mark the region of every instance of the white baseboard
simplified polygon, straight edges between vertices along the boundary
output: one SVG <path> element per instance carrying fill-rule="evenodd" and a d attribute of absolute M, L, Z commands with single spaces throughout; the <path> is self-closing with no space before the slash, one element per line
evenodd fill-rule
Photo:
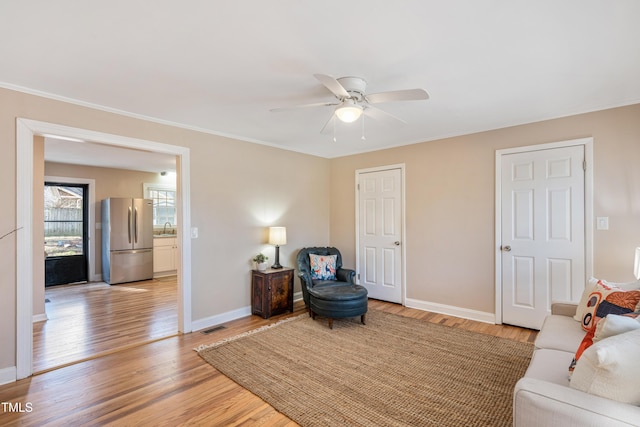
<path fill-rule="evenodd" d="M 15 366 L 14 366 L 12 367 L 11 367 L 0 369 L 0 385 L 9 383 L 14 382 L 17 380 L 17 371 Z"/>
<path fill-rule="evenodd" d="M 192 332 L 198 331 L 204 329 L 240 318 L 245 317 L 251 315 L 251 309 L 250 305 L 245 307 L 205 318 L 192 321 Z"/>
<path fill-rule="evenodd" d="M 33 315 L 33 323 L 44 321 L 48 320 L 46 313 L 43 313 L 39 314 Z"/>
<path fill-rule="evenodd" d="M 171 270 L 173 271 L 155 272 L 153 274 L 153 278 L 158 278 L 170 276 L 174 276 L 177 274 L 177 270 Z"/>
<path fill-rule="evenodd" d="M 448 315 L 452 316 L 486 323 L 495 324 L 495 313 L 484 312 L 431 302 L 406 298 L 405 301 L 405 306 L 411 308 Z"/>
<path fill-rule="evenodd" d="M 193 332 L 212 327 L 227 322 L 251 315 L 251 306 L 247 306 L 234 310 L 202 319 L 192 321 L 192 330 Z M 303 298 L 302 292 L 295 292 L 293 298 L 295 302 L 302 300 Z"/>

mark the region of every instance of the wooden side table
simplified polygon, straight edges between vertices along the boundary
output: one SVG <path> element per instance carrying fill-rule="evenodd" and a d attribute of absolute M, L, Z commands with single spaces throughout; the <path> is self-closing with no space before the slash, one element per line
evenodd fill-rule
<path fill-rule="evenodd" d="M 252 314 L 259 315 L 266 319 L 274 315 L 284 313 L 288 311 L 293 312 L 293 300 L 294 268 L 284 267 L 280 269 L 268 269 L 264 272 L 256 270 L 252 270 L 251 296 L 252 302 Z"/>

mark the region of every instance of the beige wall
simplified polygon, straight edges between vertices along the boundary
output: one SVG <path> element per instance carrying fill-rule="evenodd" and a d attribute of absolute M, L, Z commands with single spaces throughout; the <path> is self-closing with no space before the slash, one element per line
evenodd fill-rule
<path fill-rule="evenodd" d="M 495 196 L 495 151 L 499 149 L 590 137 L 594 138 L 594 216 L 608 216 L 611 228 L 607 231 L 594 231 L 594 275 L 614 281 L 632 281 L 634 248 L 640 244 L 640 169 L 637 165 L 640 160 L 640 105 L 614 109 L 386 150 L 334 159 L 331 165 L 331 242 L 342 249 L 346 265 L 355 265 L 355 171 L 359 169 L 401 163 L 406 164 L 406 230 L 407 298 L 492 313 L 495 305 L 495 236 L 494 216 Z"/>
<path fill-rule="evenodd" d="M 289 243 L 281 248 L 281 263 L 292 266 L 298 249 L 305 246 L 331 244 L 340 247 L 347 265 L 355 266 L 354 179 L 356 169 L 399 163 L 406 163 L 407 273 L 407 294 L 409 298 L 487 312 L 494 311 L 494 158 L 496 149 L 545 143 L 590 136 L 594 138 L 595 165 L 594 216 L 609 216 L 611 230 L 595 232 L 594 274 L 615 281 L 632 280 L 633 247 L 640 245 L 640 174 L 636 165 L 640 156 L 640 105 L 598 112 L 359 155 L 329 160 L 149 122 L 8 90 L 0 89 L 0 191 L 3 197 L 0 212 L 0 236 L 16 227 L 16 170 L 15 119 L 20 117 L 187 147 L 191 148 L 191 223 L 199 229 L 200 237 L 192 241 L 192 319 L 198 320 L 250 305 L 249 273 L 252 255 L 262 250 L 273 258 L 273 249 L 265 244 L 268 225 L 286 225 Z M 15 366 L 15 335 L 16 237 L 12 234 L 0 241 L 0 294 L 0 344 L 0 369 Z"/>
<path fill-rule="evenodd" d="M 288 232 L 288 244 L 281 247 L 281 264 L 292 266 L 297 249 L 310 244 L 329 244 L 329 188 L 314 184 L 329 181 L 330 160 L 145 121 L 0 88 L 0 190 L 2 205 L 0 212 L 0 236 L 16 227 L 16 167 L 16 121 L 18 117 L 188 147 L 191 151 L 191 222 L 199 231 L 199 238 L 192 241 L 192 317 L 194 321 L 250 306 L 250 259 L 261 250 L 273 259 L 274 249 L 266 244 L 266 227 L 270 225 L 286 225 Z M 0 323 L 0 371 L 15 366 L 16 319 L 16 237 L 13 233 L 0 241 L 3 255 L 0 259 Z M 296 279 L 296 292 L 300 285 Z"/>

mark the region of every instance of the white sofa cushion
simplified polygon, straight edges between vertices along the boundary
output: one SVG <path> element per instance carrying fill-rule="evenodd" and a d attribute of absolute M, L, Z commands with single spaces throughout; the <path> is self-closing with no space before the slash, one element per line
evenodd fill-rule
<path fill-rule="evenodd" d="M 620 283 L 612 282 L 605 282 L 609 284 L 620 288 L 626 291 L 635 290 L 640 290 L 640 280 L 637 280 L 639 281 Z"/>
<path fill-rule="evenodd" d="M 640 426 L 640 407 L 622 403 L 589 394 L 570 388 L 532 378 L 523 377 L 519 380 L 514 389 L 513 407 L 514 411 L 513 427 L 618 427 Z"/>
<path fill-rule="evenodd" d="M 593 340 L 594 343 L 606 338 L 640 328 L 640 313 L 630 313 L 632 314 L 620 315 L 610 314 L 596 324 Z"/>
<path fill-rule="evenodd" d="M 544 349 L 535 350 L 530 363 L 524 377 L 537 379 L 553 383 L 567 387 L 569 386 L 569 373 L 567 369 L 573 358 L 573 353 L 559 350 Z"/>
<path fill-rule="evenodd" d="M 585 392 L 618 401 L 635 405 L 640 405 L 640 365 L 637 358 L 640 353 L 640 329 L 638 329 L 601 340 L 590 347 L 583 353 L 577 363 L 570 381 L 571 387 Z"/>
<path fill-rule="evenodd" d="M 535 348 L 553 349 L 564 351 L 574 354 L 585 336 L 585 332 L 578 321 L 575 321 L 572 317 L 560 315 L 550 315 L 545 318 L 543 325 L 535 341 Z M 564 367 L 567 368 L 569 364 Z"/>

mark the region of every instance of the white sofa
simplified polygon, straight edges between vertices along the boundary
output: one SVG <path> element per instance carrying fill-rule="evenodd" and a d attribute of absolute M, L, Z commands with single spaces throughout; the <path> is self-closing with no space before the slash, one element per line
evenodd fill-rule
<path fill-rule="evenodd" d="M 544 426 L 580 427 L 591 426 L 597 427 L 610 426 L 640 426 L 640 407 L 632 404 L 624 403 L 581 391 L 571 387 L 568 369 L 576 352 L 586 333 L 581 327 L 580 322 L 573 319 L 577 305 L 569 304 L 553 304 L 551 315 L 547 316 L 535 342 L 535 349 L 529 366 L 524 376 L 515 385 L 513 400 L 513 425 L 518 427 L 523 426 L 539 427 Z M 640 354 L 637 354 L 638 362 L 640 364 Z"/>

